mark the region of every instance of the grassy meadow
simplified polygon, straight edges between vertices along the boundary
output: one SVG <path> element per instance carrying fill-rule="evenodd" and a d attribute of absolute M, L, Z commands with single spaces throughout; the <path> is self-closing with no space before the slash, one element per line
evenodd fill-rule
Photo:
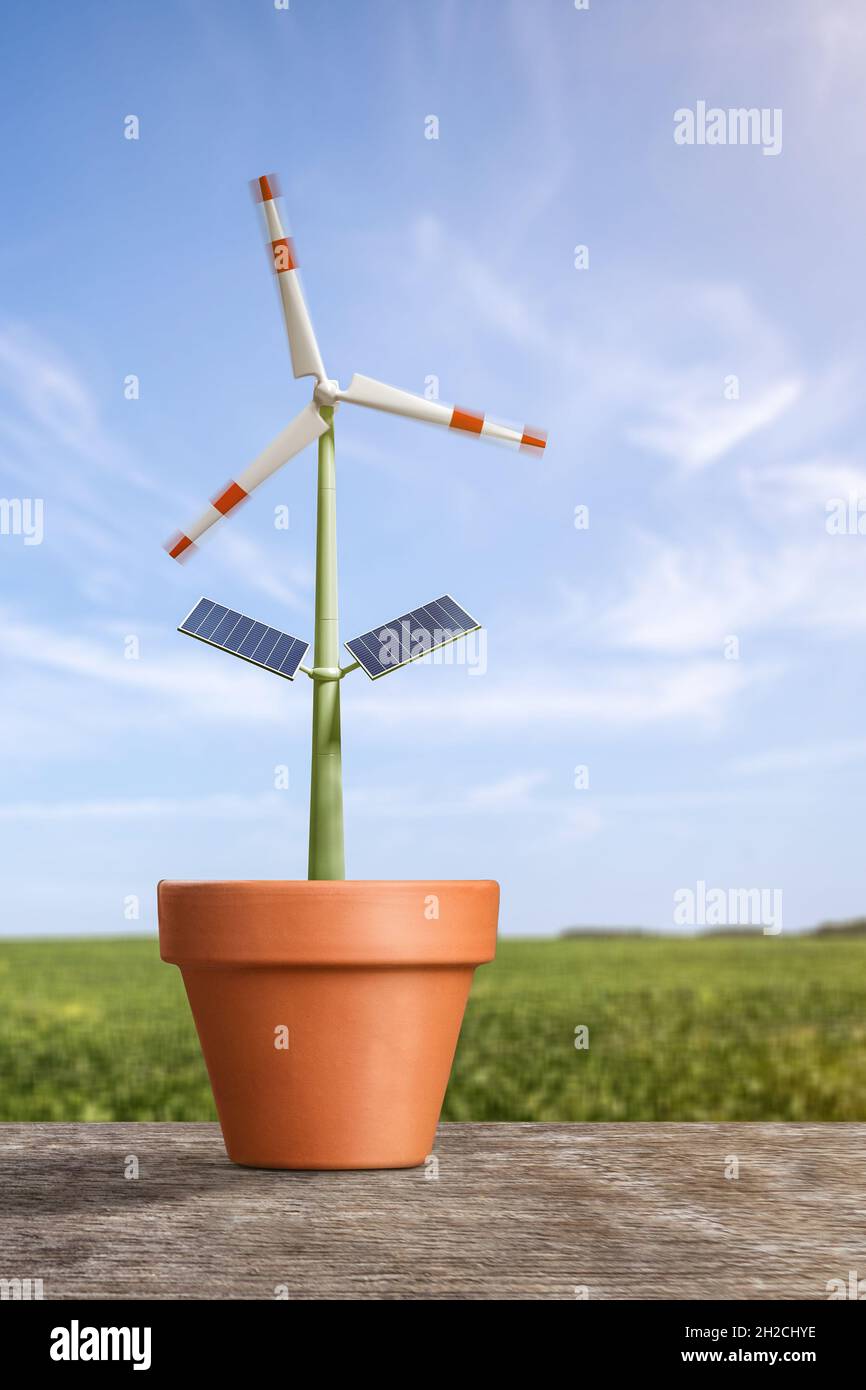
<path fill-rule="evenodd" d="M 443 1114 L 451 1120 L 831 1120 L 866 1120 L 866 937 L 759 937 L 673 940 L 649 937 L 503 940 L 495 964 L 478 970 Z M 159 961 L 156 939 L 0 942 L 0 1120 L 203 1120 L 216 1118 L 179 972 Z M 575 1028 L 588 1028 L 589 1048 L 575 1048 Z"/>

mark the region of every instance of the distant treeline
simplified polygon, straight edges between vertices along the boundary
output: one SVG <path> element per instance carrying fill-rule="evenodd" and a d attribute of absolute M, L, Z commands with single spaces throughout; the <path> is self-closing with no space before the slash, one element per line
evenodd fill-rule
<path fill-rule="evenodd" d="M 842 934 L 855 935 L 866 934 L 866 917 L 858 917 L 838 922 L 831 921 L 819 924 L 814 930 L 816 934 Z"/>
<path fill-rule="evenodd" d="M 662 935 L 662 933 L 650 928 L 627 927 L 573 926 L 562 929 L 560 936 L 564 938 L 577 937 L 623 938 L 628 937 L 645 937 Z"/>
<path fill-rule="evenodd" d="M 571 926 L 561 930 L 561 938 L 601 938 L 670 937 L 682 933 L 662 932 L 654 928 L 631 927 Z M 796 932 L 797 936 L 813 935 L 832 936 L 866 935 L 866 917 L 858 917 L 846 920 L 823 922 L 813 928 Z M 761 926 L 724 926 L 693 933 L 702 937 L 739 937 L 764 935 Z"/>

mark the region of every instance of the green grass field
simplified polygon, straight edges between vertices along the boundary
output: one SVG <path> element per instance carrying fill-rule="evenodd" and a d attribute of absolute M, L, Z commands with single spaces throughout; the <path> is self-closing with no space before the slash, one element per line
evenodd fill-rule
<path fill-rule="evenodd" d="M 866 1120 L 866 938 L 758 938 L 685 940 L 650 938 L 502 941 L 496 963 L 481 969 L 476 978 L 445 1106 L 445 1118 L 459 1120 Z M 201 1120 L 215 1118 L 208 1084 L 178 970 L 160 962 L 155 939 L 0 943 L 0 1120 Z M 575 1049 L 575 1027 L 589 1027 L 589 1050 Z"/>

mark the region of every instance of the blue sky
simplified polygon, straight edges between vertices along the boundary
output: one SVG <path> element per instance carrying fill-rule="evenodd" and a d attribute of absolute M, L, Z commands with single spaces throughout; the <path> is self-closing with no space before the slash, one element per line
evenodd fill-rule
<path fill-rule="evenodd" d="M 160 545 L 278 432 L 309 398 L 309 382 L 295 382 L 246 180 L 278 169 L 327 370 L 345 383 L 356 370 L 419 393 L 434 374 L 443 400 L 550 431 L 543 462 L 344 405 L 336 420 L 344 639 L 448 589 L 486 624 L 486 667 L 417 665 L 373 685 L 357 672 L 343 684 L 347 873 L 354 878 L 498 877 L 504 932 L 549 934 L 570 923 L 672 925 L 674 893 L 695 883 L 783 890 L 785 930 L 862 911 L 866 535 L 828 535 L 827 501 L 866 495 L 862 377 L 866 16 L 857 0 L 704 3 L 700 0 L 595 0 L 582 12 L 569 1 L 292 0 L 287 13 L 265 0 L 111 6 L 84 1 L 74 6 L 7 6 L 2 107 L 5 152 L 0 323 L 0 496 L 44 501 L 43 543 L 0 534 L 3 933 L 126 932 L 153 928 L 157 879 L 305 876 L 310 683 L 287 684 L 178 636 L 174 627 L 201 593 L 311 637 L 315 452 L 310 449 L 256 494 L 189 566 L 174 566 Z M 674 111 L 697 104 L 782 110 L 782 151 L 674 143 Z M 127 375 L 140 377 L 140 399 L 124 399 Z M 140 118 L 140 139 L 123 138 L 128 114 Z M 276 506 L 289 507 L 289 531 L 274 529 Z M 589 247 L 589 269 L 575 269 L 575 245 Z M 575 507 L 589 507 L 589 529 L 574 528 Z M 427 116 L 439 117 L 439 140 L 425 139 Z M 574 788 L 576 766 L 588 767 L 589 788 Z"/>

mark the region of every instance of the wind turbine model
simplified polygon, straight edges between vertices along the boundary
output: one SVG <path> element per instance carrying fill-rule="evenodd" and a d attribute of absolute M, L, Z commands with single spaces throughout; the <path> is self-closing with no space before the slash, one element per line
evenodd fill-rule
<path fill-rule="evenodd" d="M 291 680 L 300 668 L 314 681 L 309 853 L 309 879 L 338 880 L 345 877 L 340 730 L 340 680 L 360 666 L 373 680 L 478 628 L 479 624 L 447 594 L 345 644 L 354 660 L 341 668 L 338 627 L 334 433 L 333 422 L 336 406 L 345 402 L 435 424 L 539 454 L 547 443 L 543 433 L 533 429 L 516 430 L 469 411 L 427 399 L 355 373 L 346 389 L 327 376 L 299 281 L 294 244 L 286 235 L 276 200 L 273 176 L 262 176 L 252 186 L 261 205 L 283 309 L 294 377 L 315 377 L 312 400 L 245 470 L 218 492 L 201 516 L 165 546 L 175 560 L 187 559 L 204 533 L 231 512 L 262 483 L 312 442 L 318 440 L 318 481 L 314 659 L 312 669 L 301 664 L 309 644 L 203 597 L 178 629 Z"/>

